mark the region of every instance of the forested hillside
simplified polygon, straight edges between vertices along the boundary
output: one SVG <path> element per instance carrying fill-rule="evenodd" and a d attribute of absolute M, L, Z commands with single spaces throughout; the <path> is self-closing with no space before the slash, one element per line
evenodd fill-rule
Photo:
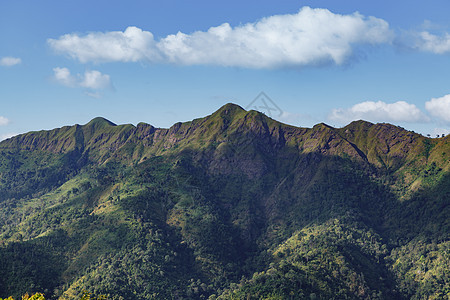
<path fill-rule="evenodd" d="M 322 123 L 310 128 L 289 127 L 255 111 L 246 111 L 236 105 L 228 104 L 209 116 L 163 129 L 142 123 L 136 125 L 118 125 L 99 117 L 86 124 L 24 134 L 0 142 L 0 297 L 19 297 L 27 293 L 44 293 L 46 299 L 79 299 L 84 290 L 113 299 L 448 299 L 450 295 L 450 210 L 450 137 L 431 139 L 389 124 L 374 124 L 362 121 L 354 122 L 343 128 L 334 128 Z"/>

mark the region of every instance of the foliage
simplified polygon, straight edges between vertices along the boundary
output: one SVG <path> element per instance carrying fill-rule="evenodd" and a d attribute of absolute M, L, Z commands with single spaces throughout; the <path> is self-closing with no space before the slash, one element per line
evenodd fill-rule
<path fill-rule="evenodd" d="M 109 299 L 104 295 L 94 296 L 93 297 L 91 293 L 87 291 L 83 291 L 83 292 L 80 298 L 78 299 L 83 300 L 105 300 Z M 45 300 L 44 294 L 40 293 L 36 293 L 30 296 L 28 293 L 21 297 L 22 300 Z M 9 297 L 4 299 L 0 298 L 0 300 L 14 300 L 14 298 L 13 297 Z"/>

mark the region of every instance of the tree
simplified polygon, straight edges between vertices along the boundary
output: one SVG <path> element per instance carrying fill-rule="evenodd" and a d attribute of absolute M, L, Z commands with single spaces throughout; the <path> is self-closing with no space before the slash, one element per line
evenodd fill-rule
<path fill-rule="evenodd" d="M 37 293 L 31 296 L 30 297 L 28 293 L 22 296 L 22 300 L 45 300 L 45 298 L 43 294 L 41 293 Z M 4 298 L 0 298 L 0 300 L 14 300 L 14 298 L 10 296 L 10 297 L 3 299 Z"/>

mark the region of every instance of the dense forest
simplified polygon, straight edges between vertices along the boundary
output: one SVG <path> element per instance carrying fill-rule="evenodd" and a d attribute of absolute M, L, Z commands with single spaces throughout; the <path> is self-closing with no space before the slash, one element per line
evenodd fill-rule
<path fill-rule="evenodd" d="M 450 299 L 450 151 L 449 136 L 431 139 L 390 124 L 374 124 L 363 121 L 354 122 L 340 129 L 320 123 L 312 128 L 301 128 L 282 124 L 256 111 L 246 111 L 236 105 L 227 104 L 211 115 L 164 129 L 141 123 L 137 125 L 118 125 L 99 117 L 86 124 L 24 134 L 0 142 L 0 297 L 19 300 L 24 294 L 31 299 L 253 299 Z"/>

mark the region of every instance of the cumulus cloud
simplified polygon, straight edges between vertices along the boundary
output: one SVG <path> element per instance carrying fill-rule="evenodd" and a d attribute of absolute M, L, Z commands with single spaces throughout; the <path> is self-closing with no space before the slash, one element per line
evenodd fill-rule
<path fill-rule="evenodd" d="M 7 118 L 2 116 L 0 116 L 0 126 L 4 126 L 9 124 L 10 122 L 11 121 Z"/>
<path fill-rule="evenodd" d="M 59 83 L 66 86 L 71 87 L 75 87 L 76 85 L 76 78 L 73 76 L 71 74 L 69 69 L 57 67 L 53 69 L 54 73 L 54 79 Z"/>
<path fill-rule="evenodd" d="M 312 9 L 306 6 L 296 14 L 290 15 L 281 15 L 265 18 L 256 23 L 247 24 L 233 28 L 227 23 L 211 28 L 206 32 L 199 31 L 189 35 L 182 33 L 167 36 L 157 44 L 170 62 L 189 65 L 196 64 L 215 64 L 227 66 L 240 66 L 254 68 L 268 68 L 288 66 L 303 66 L 330 62 L 340 65 L 351 56 L 354 44 L 377 44 L 389 42 L 391 36 L 387 22 L 373 17 L 366 18 L 357 13 L 350 15 L 341 15 L 335 14 L 325 9 Z"/>
<path fill-rule="evenodd" d="M 5 66 L 7 67 L 16 65 L 21 63 L 21 59 L 20 58 L 12 57 L 2 57 L 0 60 L 0 66 Z"/>
<path fill-rule="evenodd" d="M 352 121 L 361 119 L 376 122 L 428 122 L 429 118 L 419 109 L 414 104 L 410 104 L 404 101 L 400 101 L 393 103 L 387 103 L 380 101 L 376 102 L 370 101 L 360 103 L 356 104 L 350 108 L 344 109 L 343 108 L 333 109 L 329 117 L 329 119 L 345 124 Z"/>
<path fill-rule="evenodd" d="M 80 81 L 80 86 L 91 89 L 102 89 L 106 88 L 110 86 L 110 76 L 106 74 L 102 74 L 101 72 L 94 70 L 92 71 L 86 71 L 81 82 Z"/>
<path fill-rule="evenodd" d="M 450 94 L 449 94 L 439 98 L 433 98 L 425 103 L 425 107 L 428 112 L 433 116 L 436 117 L 445 122 L 450 123 Z"/>
<path fill-rule="evenodd" d="M 352 56 L 355 46 L 366 44 L 377 45 L 392 42 L 393 34 L 386 21 L 373 17 L 366 17 L 358 13 L 347 15 L 335 14 L 326 9 L 313 9 L 305 6 L 296 14 L 277 15 L 264 18 L 254 23 L 249 23 L 233 27 L 226 23 L 205 31 L 198 31 L 188 34 L 180 32 L 167 36 L 156 41 L 152 33 L 136 27 L 128 27 L 124 32 L 118 31 L 102 33 L 96 32 L 81 36 L 77 34 L 67 34 L 55 39 L 49 39 L 48 43 L 56 52 L 67 55 L 82 62 L 132 62 L 143 61 L 155 63 L 171 63 L 185 65 L 210 65 L 233 66 L 251 68 L 269 68 L 298 67 L 328 63 L 343 64 Z"/>
<path fill-rule="evenodd" d="M 450 33 L 444 33 L 440 35 L 436 35 L 431 33 L 427 31 L 421 31 L 423 32 L 414 33 L 412 39 L 409 40 L 414 43 L 409 47 L 422 51 L 429 52 L 437 54 L 443 54 L 450 53 Z"/>
<path fill-rule="evenodd" d="M 110 76 L 106 74 L 103 74 L 97 70 L 87 71 L 83 74 L 72 75 L 68 68 L 63 68 L 57 67 L 53 69 L 54 73 L 54 80 L 59 83 L 65 86 L 72 87 L 83 87 L 89 89 L 95 90 L 107 88 L 111 86 Z"/>
<path fill-rule="evenodd" d="M 153 60 L 157 58 L 154 38 L 152 33 L 135 27 L 129 27 L 123 32 L 117 31 L 102 33 L 96 32 L 87 34 L 86 36 L 79 36 L 76 34 L 67 34 L 62 36 L 58 39 L 48 39 L 48 43 L 57 53 L 67 54 L 71 57 L 78 60 L 83 63 L 90 62 L 134 62 L 148 59 Z"/>

